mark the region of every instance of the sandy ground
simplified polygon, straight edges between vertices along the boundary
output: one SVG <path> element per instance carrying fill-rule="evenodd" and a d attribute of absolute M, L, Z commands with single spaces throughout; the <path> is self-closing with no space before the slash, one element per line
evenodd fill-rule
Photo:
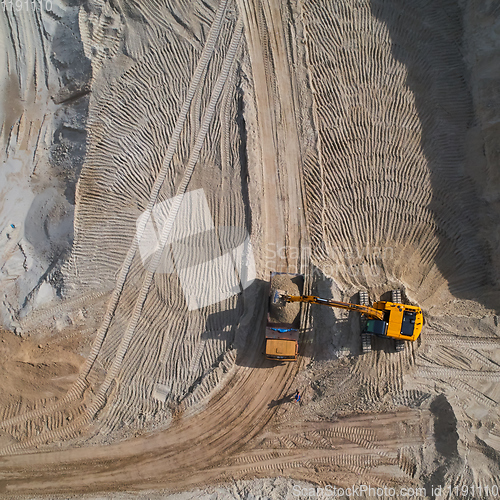
<path fill-rule="evenodd" d="M 453 488 L 468 488 L 468 497 L 481 498 L 480 488 L 500 486 L 500 361 L 498 229 L 498 144 L 500 9 L 486 0 L 404 2 L 397 0 L 314 2 L 299 0 L 228 0 L 107 3 L 57 2 L 0 11 L 2 126 L 0 185 L 1 380 L 0 397 L 0 495 L 21 497 L 146 498 L 294 498 L 294 484 L 306 489 L 324 485 L 422 488 L 433 498 L 433 486 L 442 486 L 445 498 L 453 498 Z M 303 272 L 306 291 L 337 300 L 355 300 L 358 290 L 368 290 L 371 302 L 401 288 L 405 301 L 421 305 L 428 320 L 420 339 L 397 354 L 391 344 L 375 338 L 371 354 L 361 355 L 359 316 L 318 306 L 301 307 L 301 357 L 296 364 L 275 364 L 262 358 L 269 271 Z M 300 405 L 291 401 L 296 387 L 304 393 Z"/>

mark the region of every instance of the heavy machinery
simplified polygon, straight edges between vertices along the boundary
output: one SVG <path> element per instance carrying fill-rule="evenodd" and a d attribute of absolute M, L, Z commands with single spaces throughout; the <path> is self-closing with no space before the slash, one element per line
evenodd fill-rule
<path fill-rule="evenodd" d="M 286 288 L 287 292 L 282 293 L 302 293 L 303 285 L 303 275 L 272 272 L 270 278 L 270 285 L 269 300 L 266 329 L 265 355 L 269 359 L 281 361 L 293 361 L 297 359 L 299 343 L 300 303 L 286 305 L 286 302 L 273 303 L 273 298 L 275 288 Z"/>
<path fill-rule="evenodd" d="M 266 345 L 265 352 L 268 359 L 284 361 L 294 361 L 297 359 L 298 351 L 299 331 L 298 326 L 298 321 L 293 323 L 285 324 L 274 324 L 268 321 L 266 329 Z"/>
<path fill-rule="evenodd" d="M 371 336 L 394 339 L 395 348 L 398 352 L 404 350 L 404 341 L 416 341 L 420 334 L 424 323 L 422 311 L 419 307 L 401 303 L 401 293 L 398 289 L 392 292 L 392 301 L 379 301 L 370 306 L 368 304 L 368 293 L 360 292 L 360 304 L 348 303 L 306 295 L 293 295 L 278 289 L 271 292 L 271 304 L 296 303 L 306 303 L 322 305 L 354 311 L 361 313 L 364 323 L 361 336 L 363 353 L 371 352 Z"/>

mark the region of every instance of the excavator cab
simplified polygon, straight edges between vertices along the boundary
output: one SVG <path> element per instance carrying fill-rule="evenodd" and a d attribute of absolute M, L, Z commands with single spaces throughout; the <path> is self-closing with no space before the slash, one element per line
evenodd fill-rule
<path fill-rule="evenodd" d="M 366 321 L 366 325 L 363 333 L 367 333 L 371 335 L 382 336 L 386 336 L 387 332 L 387 322 L 382 320 L 370 319 Z"/>
<path fill-rule="evenodd" d="M 373 304 L 374 308 L 384 312 L 384 316 L 383 321 L 386 325 L 385 331 L 382 334 L 366 330 L 370 322 L 370 328 L 375 329 L 379 332 L 383 332 L 382 325 L 375 326 L 372 322 L 374 320 L 368 320 L 367 325 L 365 329 L 366 333 L 370 333 L 379 336 L 387 337 L 402 341 L 406 340 L 411 341 L 416 341 L 421 332 L 423 325 L 423 316 L 422 311 L 419 307 L 406 304 L 382 301 Z"/>

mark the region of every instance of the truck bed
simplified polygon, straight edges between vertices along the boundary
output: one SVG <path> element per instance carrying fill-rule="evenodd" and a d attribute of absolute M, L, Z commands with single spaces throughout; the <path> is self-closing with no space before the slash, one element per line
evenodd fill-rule
<path fill-rule="evenodd" d="M 269 326 L 281 328 L 298 328 L 300 324 L 300 314 L 301 304 L 297 302 L 295 303 L 287 303 L 280 305 L 272 303 L 272 296 L 275 290 L 280 290 L 290 295 L 301 295 L 303 292 L 303 276 L 297 274 L 271 273 L 270 286 L 268 314 L 267 322 Z"/>

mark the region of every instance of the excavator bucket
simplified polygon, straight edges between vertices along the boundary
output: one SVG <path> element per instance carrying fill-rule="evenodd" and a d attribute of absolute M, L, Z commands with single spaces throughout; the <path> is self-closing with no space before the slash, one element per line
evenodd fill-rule
<path fill-rule="evenodd" d="M 282 290 L 276 289 L 273 294 L 272 297 L 272 304 L 281 306 L 285 304 L 286 302 L 285 296 L 288 294 Z"/>

